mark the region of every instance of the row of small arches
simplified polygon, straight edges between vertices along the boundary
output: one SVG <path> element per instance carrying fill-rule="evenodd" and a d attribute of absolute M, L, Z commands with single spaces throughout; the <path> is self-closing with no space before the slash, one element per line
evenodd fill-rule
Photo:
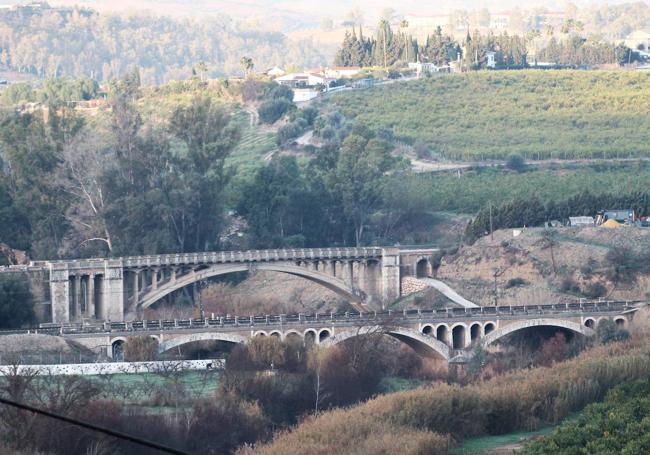
<path fill-rule="evenodd" d="M 583 321 L 584 326 L 594 330 L 597 328 L 599 323 L 603 320 L 607 320 L 610 318 L 604 317 L 599 318 L 585 318 L 584 323 Z M 613 318 L 615 323 L 617 327 L 622 329 L 626 328 L 627 322 L 626 318 L 622 316 Z"/>
<path fill-rule="evenodd" d="M 469 325 L 469 341 L 467 338 L 467 332 L 468 326 L 462 323 L 458 323 L 450 328 L 447 324 L 438 324 L 440 325 L 427 324 L 423 325 L 420 330 L 423 335 L 430 336 L 446 344 L 454 349 L 462 349 L 495 330 L 496 326 L 495 322 L 487 322 L 483 324 L 476 322 Z"/>

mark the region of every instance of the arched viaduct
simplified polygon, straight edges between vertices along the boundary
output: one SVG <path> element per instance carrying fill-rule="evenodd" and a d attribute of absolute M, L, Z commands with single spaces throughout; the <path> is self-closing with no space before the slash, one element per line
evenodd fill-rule
<path fill-rule="evenodd" d="M 66 323 L 84 320 L 119 321 L 135 317 L 138 311 L 151 306 L 180 289 L 194 290 L 193 284 L 216 276 L 238 272 L 271 271 L 302 277 L 338 293 L 354 305 L 360 311 L 379 310 L 401 296 L 400 282 L 403 276 L 429 277 L 432 272 L 431 261 L 436 249 L 360 248 L 318 248 L 314 249 L 268 250 L 195 253 L 140 256 L 109 259 L 104 258 L 60 261 L 36 261 L 27 266 L 0 267 L 0 273 L 15 272 L 39 273 L 47 276 L 49 300 L 51 307 L 51 320 L 55 323 Z"/>
<path fill-rule="evenodd" d="M 144 321 L 104 324 L 103 330 L 96 327 L 87 327 L 89 333 L 85 333 L 83 328 L 61 333 L 92 349 L 107 347 L 111 356 L 115 343 L 122 343 L 130 336 L 154 336 L 159 343 L 159 349 L 161 353 L 185 344 L 203 340 L 215 340 L 233 343 L 245 343 L 256 337 L 277 337 L 283 340 L 291 339 L 332 346 L 359 336 L 376 334 L 392 336 L 410 346 L 421 355 L 449 360 L 461 354 L 471 355 L 472 347 L 479 343 L 485 347 L 501 341 L 510 334 L 535 327 L 548 327 L 566 330 L 581 336 L 594 336 L 597 325 L 604 319 L 612 320 L 622 327 L 628 327 L 638 307 L 621 302 L 601 302 L 569 305 L 548 305 L 549 309 L 544 309 L 539 306 L 491 307 L 429 311 L 418 311 L 317 315 L 273 316 L 240 318 L 234 317 L 208 320 Z"/>

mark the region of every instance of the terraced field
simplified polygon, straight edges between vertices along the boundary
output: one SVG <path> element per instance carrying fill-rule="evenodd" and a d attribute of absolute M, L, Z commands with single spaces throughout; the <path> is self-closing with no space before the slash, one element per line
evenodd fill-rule
<path fill-rule="evenodd" d="M 264 163 L 264 158 L 270 155 L 278 150 L 275 140 L 275 134 L 264 130 L 257 125 L 251 125 L 250 113 L 243 111 L 237 111 L 233 117 L 233 122 L 240 125 L 242 136 L 241 141 L 233 151 L 227 161 L 227 165 L 236 166 L 239 174 L 243 174 L 248 175 Z"/>

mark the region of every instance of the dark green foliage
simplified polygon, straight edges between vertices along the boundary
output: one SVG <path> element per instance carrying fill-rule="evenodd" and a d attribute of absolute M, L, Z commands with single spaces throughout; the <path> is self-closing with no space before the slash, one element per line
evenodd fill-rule
<path fill-rule="evenodd" d="M 628 194 L 593 194 L 587 191 L 583 191 L 575 196 L 560 202 L 551 201 L 545 204 L 535 198 L 531 199 L 517 198 L 511 201 L 492 208 L 492 220 L 494 229 L 511 228 L 529 226 L 541 226 L 546 220 L 555 220 L 568 221 L 568 216 L 594 216 L 598 211 L 608 207 L 632 207 L 638 217 L 650 213 L 650 194 L 640 192 Z M 632 273 L 639 270 L 643 263 L 634 254 L 626 255 L 624 250 L 612 250 L 610 261 L 614 265 L 613 278 L 619 280 L 630 279 Z M 479 212 L 476 217 L 467 227 L 465 233 L 467 238 L 472 241 L 488 233 L 490 226 L 490 212 L 489 207 L 484 207 Z"/>
<path fill-rule="evenodd" d="M 528 161 L 548 158 L 562 159 L 636 157 L 648 155 L 646 139 L 637 125 L 650 122 L 650 76 L 642 72 L 586 71 L 547 71 L 527 70 L 519 71 L 475 72 L 423 79 L 339 94 L 331 97 L 331 103 L 343 116 L 371 125 L 377 129 L 390 128 L 397 138 L 411 142 L 420 139 L 444 158 L 471 161 L 494 159 L 504 160 L 513 153 L 521 155 Z"/>
<path fill-rule="evenodd" d="M 305 132 L 308 128 L 313 126 L 318 113 L 316 109 L 312 107 L 308 107 L 301 109 L 296 109 L 291 113 L 289 122 L 278 130 L 277 137 L 277 141 L 278 145 L 282 145 L 299 136 Z"/>
<path fill-rule="evenodd" d="M 524 158 L 520 155 L 516 154 L 511 154 L 506 161 L 506 167 L 510 169 L 519 172 L 523 172 L 526 168 L 526 162 Z"/>
<path fill-rule="evenodd" d="M 590 299 L 595 299 L 606 296 L 608 291 L 605 285 L 596 281 L 595 283 L 590 283 L 582 292 L 584 296 Z"/>
<path fill-rule="evenodd" d="M 650 382 L 643 380 L 620 386 L 610 391 L 603 402 L 589 405 L 577 418 L 562 425 L 550 435 L 527 446 L 521 453 L 527 455 L 595 453 L 614 453 L 628 455 L 635 455 L 650 452 L 650 386 Z"/>
<path fill-rule="evenodd" d="M 537 58 L 539 61 L 552 62 L 558 64 L 579 66 L 603 64 L 607 63 L 624 64 L 631 63 L 639 60 L 639 54 L 623 45 L 609 42 L 586 39 L 579 36 L 573 36 L 565 40 L 559 41 L 553 37 L 545 48 L 541 50 Z"/>
<path fill-rule="evenodd" d="M 32 294 L 27 280 L 25 276 L 10 274 L 4 274 L 0 276 L 0 329 L 15 329 L 35 322 L 34 303 Z"/>
<path fill-rule="evenodd" d="M 272 99 L 264 102 L 259 106 L 258 111 L 260 119 L 263 123 L 273 124 L 294 107 L 293 103 L 285 98 L 281 97 L 281 98 Z"/>
<path fill-rule="evenodd" d="M 520 287 L 529 284 L 525 279 L 518 277 L 510 279 L 506 282 L 505 288 L 507 289 L 515 287 Z"/>

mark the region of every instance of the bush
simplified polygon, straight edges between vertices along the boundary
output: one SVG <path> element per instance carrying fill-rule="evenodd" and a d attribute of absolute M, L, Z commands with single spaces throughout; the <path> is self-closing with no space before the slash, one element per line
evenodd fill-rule
<path fill-rule="evenodd" d="M 560 291 L 564 293 L 568 293 L 575 294 L 580 293 L 580 288 L 578 284 L 571 278 L 566 278 L 564 279 L 563 279 L 560 285 Z"/>
<path fill-rule="evenodd" d="M 516 154 L 511 154 L 506 161 L 506 167 L 517 172 L 523 172 L 526 168 L 526 162 L 524 158 L 520 155 Z"/>
<path fill-rule="evenodd" d="M 591 283 L 581 292 L 588 298 L 593 299 L 603 297 L 607 294 L 608 290 L 603 284 L 599 282 Z"/>
<path fill-rule="evenodd" d="M 275 85 L 271 90 L 269 94 L 269 98 L 273 100 L 284 100 L 288 101 L 292 104 L 294 94 L 292 89 L 285 85 Z"/>
<path fill-rule="evenodd" d="M 284 98 L 280 98 L 266 101 L 259 106 L 258 111 L 260 119 L 263 123 L 272 124 L 278 120 L 286 113 L 294 107 L 292 102 Z"/>
<path fill-rule="evenodd" d="M 124 345 L 124 360 L 128 362 L 144 362 L 157 360 L 158 354 L 158 343 L 155 338 L 147 336 L 140 336 L 136 337 L 132 337 L 128 338 Z"/>
<path fill-rule="evenodd" d="M 625 341 L 629 339 L 630 335 L 628 331 L 624 329 L 618 327 L 616 323 L 610 319 L 602 319 L 599 323 L 597 329 L 597 334 L 599 341 L 603 344 L 607 344 L 612 342 Z"/>
<path fill-rule="evenodd" d="M 12 329 L 19 328 L 28 324 L 33 324 L 36 320 L 33 298 L 29 284 L 26 277 L 12 274 L 0 275 L 0 329 Z"/>
<path fill-rule="evenodd" d="M 521 454 L 536 455 L 562 453 L 620 453 L 628 455 L 650 453 L 650 441 L 648 434 L 650 427 L 648 420 L 650 416 L 650 381 L 644 380 L 620 386 L 609 392 L 604 402 L 590 405 L 577 419 L 563 424 L 550 435 L 533 443 L 523 450 Z"/>
<path fill-rule="evenodd" d="M 546 422 L 553 423 L 605 396 L 608 390 L 623 383 L 647 378 L 650 373 L 650 346 L 634 347 L 628 344 L 617 344 L 590 350 L 571 360 L 556 364 L 548 368 L 539 368 L 507 374 L 479 384 L 464 387 L 444 384 L 380 396 L 356 407 L 329 412 L 307 420 L 290 432 L 280 435 L 271 445 L 259 447 L 257 453 L 268 455 L 295 452 L 298 446 L 302 451 L 314 454 L 354 452 L 363 440 L 381 438 L 385 421 L 390 423 L 398 439 L 391 444 L 398 446 L 402 442 L 404 449 L 400 453 L 446 453 L 447 446 L 440 442 L 427 446 L 427 451 L 406 448 L 415 436 L 435 432 L 458 441 L 463 438 L 488 434 L 503 434 L 519 429 L 532 429 Z M 336 450 L 332 450 L 331 441 L 336 441 Z"/>
<path fill-rule="evenodd" d="M 505 288 L 507 289 L 515 287 L 525 286 L 525 285 L 529 284 L 528 281 L 524 280 L 524 279 L 519 277 L 515 277 L 507 281 Z"/>

